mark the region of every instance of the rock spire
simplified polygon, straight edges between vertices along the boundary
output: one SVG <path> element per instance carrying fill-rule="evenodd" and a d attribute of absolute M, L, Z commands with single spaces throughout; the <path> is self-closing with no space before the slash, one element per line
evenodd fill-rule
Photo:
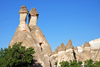
<path fill-rule="evenodd" d="M 37 25 L 37 19 L 39 14 L 38 13 L 36 10 L 36 8 L 32 8 L 30 12 L 30 14 L 29 19 L 30 17 L 29 22 L 29 26 L 31 30 L 31 34 L 32 36 L 41 47 L 41 51 L 46 55 L 51 55 L 52 51 L 51 52 L 51 48 L 44 35 L 40 29 Z"/>
<path fill-rule="evenodd" d="M 89 42 L 85 42 L 83 46 L 83 48 L 87 47 L 91 47 L 90 46 Z"/>
<path fill-rule="evenodd" d="M 73 47 L 71 39 L 69 39 L 69 40 L 65 47 L 66 47 L 66 51 L 68 49 L 74 49 L 74 47 Z"/>

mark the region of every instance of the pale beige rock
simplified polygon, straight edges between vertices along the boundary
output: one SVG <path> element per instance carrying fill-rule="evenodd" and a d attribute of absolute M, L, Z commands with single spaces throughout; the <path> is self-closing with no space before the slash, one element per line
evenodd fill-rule
<path fill-rule="evenodd" d="M 90 46 L 89 42 L 85 42 L 85 45 L 84 43 L 83 48 L 87 47 L 91 47 Z"/>
<path fill-rule="evenodd" d="M 54 65 L 56 61 L 57 63 L 58 59 L 58 54 L 54 54 L 50 56 L 50 62 L 52 67 L 55 67 L 57 65 Z"/>
<path fill-rule="evenodd" d="M 39 43 L 37 43 L 37 42 L 32 36 L 30 32 L 29 26 L 26 24 L 26 19 L 28 10 L 27 10 L 25 6 L 22 6 L 19 12 L 20 16 L 20 23 L 17 29 L 16 30 L 14 35 L 10 43 L 9 42 L 9 46 L 12 46 L 14 43 L 19 42 L 23 42 L 22 45 L 23 46 L 27 47 L 25 48 L 32 47 L 33 47 L 36 53 L 34 55 L 35 57 L 34 58 L 35 64 L 33 64 L 34 67 L 41 66 L 45 67 L 50 66 L 49 59 L 46 59 L 50 57 L 45 57 L 43 52 L 41 51 L 41 47 Z"/>
<path fill-rule="evenodd" d="M 83 61 L 91 59 L 93 59 L 92 56 L 91 50 L 90 47 L 91 47 L 89 43 L 90 42 L 85 42 L 82 48 L 82 52 L 78 53 L 77 56 L 76 56 L 78 61 Z"/>
<path fill-rule="evenodd" d="M 73 47 L 71 39 L 69 39 L 69 40 L 65 47 L 67 48 L 65 49 L 74 49 L 74 47 Z"/>
<path fill-rule="evenodd" d="M 61 66 L 60 65 L 59 63 L 63 61 L 68 61 L 69 62 L 71 60 L 75 60 L 75 58 L 73 54 L 73 49 L 69 49 L 65 51 L 62 51 L 58 52 L 58 60 L 57 67 Z"/>
<path fill-rule="evenodd" d="M 30 33 L 29 27 L 26 23 L 27 12 L 28 12 L 27 8 L 24 6 L 22 6 L 19 12 L 20 16 L 20 23 L 17 29 L 16 30 L 14 35 L 9 45 L 10 46 L 12 46 L 14 43 L 19 42 L 23 42 L 22 45 L 23 46 L 29 47 L 33 47 L 33 45 L 36 45 L 36 42 L 32 37 Z M 24 10 L 25 10 L 25 11 L 24 12 Z"/>
<path fill-rule="evenodd" d="M 91 49 L 91 51 L 93 60 L 94 62 L 97 56 L 98 50 L 98 49 Z"/>
<path fill-rule="evenodd" d="M 91 51 L 85 50 L 84 49 L 82 53 L 84 54 L 84 60 L 88 60 L 93 58 L 92 57 Z"/>
<path fill-rule="evenodd" d="M 40 53 L 41 55 L 40 55 L 40 57 L 38 57 L 40 61 L 37 62 L 41 63 L 42 66 L 44 67 L 47 67 L 47 66 L 50 67 L 49 57 L 51 54 L 52 53 L 51 48 L 44 35 L 38 26 L 37 26 L 37 18 L 38 18 L 38 16 L 39 15 L 35 8 L 31 9 L 29 16 L 30 19 L 29 19 L 29 27 L 30 27 L 31 33 L 30 33 L 32 35 L 33 39 L 35 39 L 36 42 L 39 44 L 41 51 Z M 41 54 L 42 52 L 43 54 Z M 38 50 L 37 50 L 38 51 Z M 38 59 L 37 59 L 38 60 Z"/>
<path fill-rule="evenodd" d="M 65 47 L 63 43 L 62 42 L 58 50 L 59 51 L 65 51 Z"/>
<path fill-rule="evenodd" d="M 38 13 L 36 9 L 37 8 L 32 8 L 30 12 L 30 15 L 33 16 L 37 16 L 37 18 L 39 14 Z"/>
<path fill-rule="evenodd" d="M 36 61 L 34 65 L 33 63 L 33 67 L 55 67 L 54 63 L 57 62 L 57 67 L 61 66 L 58 64 L 63 61 L 67 61 L 69 62 L 71 60 L 84 61 L 89 59 L 93 59 L 95 61 L 99 61 L 100 59 L 100 49 L 99 50 L 96 48 L 100 48 L 98 46 L 100 46 L 99 43 L 97 42 L 100 42 L 100 38 L 90 42 L 84 42 L 86 43 L 82 46 L 77 48 L 77 47 L 74 48 L 72 44 L 72 42 L 70 38 L 66 46 L 65 47 L 63 43 L 55 49 L 54 53 L 53 51 L 52 53 L 51 48 L 44 35 L 40 29 L 37 25 L 37 20 L 39 15 L 36 9 L 37 8 L 32 8 L 29 15 L 29 27 L 26 23 L 26 19 L 28 12 L 27 8 L 25 7 L 27 6 L 22 6 L 19 12 L 20 16 L 20 23 L 17 29 L 16 30 L 14 35 L 10 43 L 9 42 L 9 46 L 12 46 L 14 43 L 19 42 L 23 42 L 22 45 L 22 46 L 26 46 L 26 48 L 31 47 L 33 47 L 36 53 L 35 52 L 34 56 L 35 54 L 34 61 Z M 94 48 L 93 48 L 95 44 L 98 44 L 95 48 L 95 51 L 94 49 Z M 92 51 L 91 49 L 91 45 L 89 44 L 92 44 Z"/>
<path fill-rule="evenodd" d="M 19 14 L 26 13 L 28 14 L 28 11 L 25 5 L 24 5 L 22 6 L 21 7 L 21 8 L 19 12 Z"/>
<path fill-rule="evenodd" d="M 78 50 L 78 48 L 76 47 L 74 47 L 74 50 Z"/>
<path fill-rule="evenodd" d="M 100 61 L 100 47 L 96 56 L 95 61 Z"/>
<path fill-rule="evenodd" d="M 91 49 L 99 49 L 100 47 L 100 38 L 96 38 L 98 39 L 95 39 L 91 41 L 89 41 L 90 46 L 91 44 Z"/>
<path fill-rule="evenodd" d="M 31 30 L 31 34 L 32 36 L 41 47 L 41 50 L 44 54 L 49 56 L 50 54 L 51 56 L 52 50 L 51 52 L 51 48 L 44 35 L 40 29 L 37 25 L 37 21 L 36 18 L 37 20 L 37 15 L 34 15 L 39 13 L 37 13 L 36 9 L 32 9 L 30 15 L 31 17 L 29 22 L 29 26 Z M 32 11 L 36 11 L 36 12 L 32 12 Z M 32 15 L 31 16 L 31 14 L 32 14 Z M 32 18 L 33 17 L 35 18 Z"/>

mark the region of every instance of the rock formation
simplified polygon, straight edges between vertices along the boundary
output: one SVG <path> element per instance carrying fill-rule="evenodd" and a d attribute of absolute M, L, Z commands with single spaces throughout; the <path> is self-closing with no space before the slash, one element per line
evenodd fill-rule
<path fill-rule="evenodd" d="M 14 35 L 10 43 L 9 42 L 9 46 L 12 46 L 14 43 L 19 42 L 23 42 L 22 45 L 22 46 L 26 46 L 26 48 L 31 47 L 33 47 L 36 53 L 33 55 L 35 55 L 34 60 L 35 62 L 36 60 L 35 64 L 32 65 L 35 67 L 54 67 L 55 62 L 57 62 L 57 67 L 61 66 L 60 65 L 59 63 L 63 61 L 67 61 L 69 62 L 70 60 L 83 61 L 87 60 L 88 59 L 93 59 L 95 61 L 99 61 L 100 59 L 100 38 L 89 42 L 85 42 L 85 44 L 81 46 L 77 47 L 74 48 L 72 44 L 72 42 L 70 38 L 68 42 L 65 47 L 63 43 L 61 43 L 61 45 L 57 47 L 53 53 L 51 50 L 51 48 L 44 35 L 40 29 L 37 25 L 37 21 L 39 14 L 36 9 L 37 8 L 32 8 L 29 14 L 29 25 L 26 24 L 26 19 L 28 12 L 27 8 L 25 7 L 27 6 L 22 6 L 19 12 L 20 18 L 20 23 L 16 30 Z"/>
<path fill-rule="evenodd" d="M 31 32 L 31 34 L 32 36 L 41 47 L 41 52 L 42 50 L 44 54 L 47 55 L 51 55 L 52 51 L 51 52 L 51 48 L 44 35 L 40 29 L 37 25 L 37 19 L 39 14 L 38 13 L 36 10 L 36 8 L 32 8 L 29 15 L 30 20 L 29 21 L 29 25 Z"/>
<path fill-rule="evenodd" d="M 96 56 L 95 61 L 100 61 L 100 47 Z"/>
<path fill-rule="evenodd" d="M 74 47 L 73 47 L 71 39 L 69 39 L 69 40 L 66 46 L 65 45 L 66 49 L 74 49 Z"/>
<path fill-rule="evenodd" d="M 23 42 L 22 45 L 28 47 L 34 47 L 32 46 L 37 45 L 36 42 L 32 37 L 30 33 L 30 31 L 29 27 L 26 23 L 26 19 L 28 12 L 27 8 L 24 6 L 22 6 L 19 12 L 20 16 L 20 23 L 18 27 L 15 32 L 15 33 L 9 45 L 10 46 L 12 46 L 14 43 L 19 42 Z"/>
<path fill-rule="evenodd" d="M 81 54 L 80 54 L 82 58 L 83 59 L 78 60 L 80 61 L 84 61 L 87 60 L 92 59 L 92 54 L 90 49 L 90 45 L 89 42 L 85 42 L 83 46 L 83 50 Z"/>
<path fill-rule="evenodd" d="M 36 53 L 35 54 L 35 58 L 34 59 L 36 62 L 34 66 L 35 67 L 35 66 L 39 66 L 48 67 L 46 66 L 50 67 L 49 58 L 50 53 L 51 55 L 51 48 L 47 41 L 46 40 L 42 32 L 38 26 L 37 25 L 37 19 L 39 14 L 38 13 L 35 8 L 32 8 L 30 12 L 29 19 L 29 27 L 26 23 L 26 19 L 28 12 L 27 8 L 24 6 L 22 6 L 19 12 L 20 16 L 20 23 L 17 29 L 16 30 L 14 35 L 10 43 L 9 42 L 9 46 L 12 46 L 14 43 L 19 42 L 23 42 L 22 45 L 22 46 L 26 46 L 26 48 L 31 47 L 33 47 Z"/>

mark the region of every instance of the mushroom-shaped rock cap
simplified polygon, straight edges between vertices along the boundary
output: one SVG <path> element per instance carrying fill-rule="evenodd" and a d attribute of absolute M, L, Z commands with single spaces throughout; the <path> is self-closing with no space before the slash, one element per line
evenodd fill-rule
<path fill-rule="evenodd" d="M 71 39 L 69 39 L 69 40 L 66 46 L 65 45 L 66 49 L 74 49 L 74 47 L 73 47 Z"/>
<path fill-rule="evenodd" d="M 19 12 L 19 14 L 23 13 L 27 13 L 28 15 L 28 11 L 26 7 L 27 6 L 21 6 L 21 8 Z"/>
<path fill-rule="evenodd" d="M 37 18 L 39 14 L 38 13 L 36 9 L 37 8 L 32 8 L 30 12 L 30 15 L 33 16 L 37 16 Z"/>
<path fill-rule="evenodd" d="M 90 46 L 89 42 L 85 42 L 85 45 L 84 43 L 83 48 L 87 47 L 91 47 Z"/>

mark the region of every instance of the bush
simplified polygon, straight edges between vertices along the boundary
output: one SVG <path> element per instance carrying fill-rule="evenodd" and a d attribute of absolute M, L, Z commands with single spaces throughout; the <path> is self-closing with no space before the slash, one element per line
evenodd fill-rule
<path fill-rule="evenodd" d="M 62 67 L 80 67 L 82 63 L 81 61 L 77 63 L 75 60 L 71 61 L 70 59 L 70 62 L 64 61 L 60 62 L 61 66 Z"/>
<path fill-rule="evenodd" d="M 33 62 L 33 58 L 34 56 L 33 55 L 35 52 L 33 48 L 31 47 L 26 49 L 26 47 L 25 46 L 21 46 L 22 42 L 18 42 L 20 43 L 15 43 L 12 47 L 11 49 L 11 47 L 7 48 L 4 49 L 4 51 L 1 47 L 0 54 L 0 67 L 31 67 L 31 66 Z"/>
<path fill-rule="evenodd" d="M 86 59 L 84 66 L 85 67 L 100 67 L 100 60 L 98 63 L 97 61 L 95 62 L 91 59 L 87 60 Z"/>
<path fill-rule="evenodd" d="M 56 61 L 54 65 L 57 65 L 57 63 Z"/>

